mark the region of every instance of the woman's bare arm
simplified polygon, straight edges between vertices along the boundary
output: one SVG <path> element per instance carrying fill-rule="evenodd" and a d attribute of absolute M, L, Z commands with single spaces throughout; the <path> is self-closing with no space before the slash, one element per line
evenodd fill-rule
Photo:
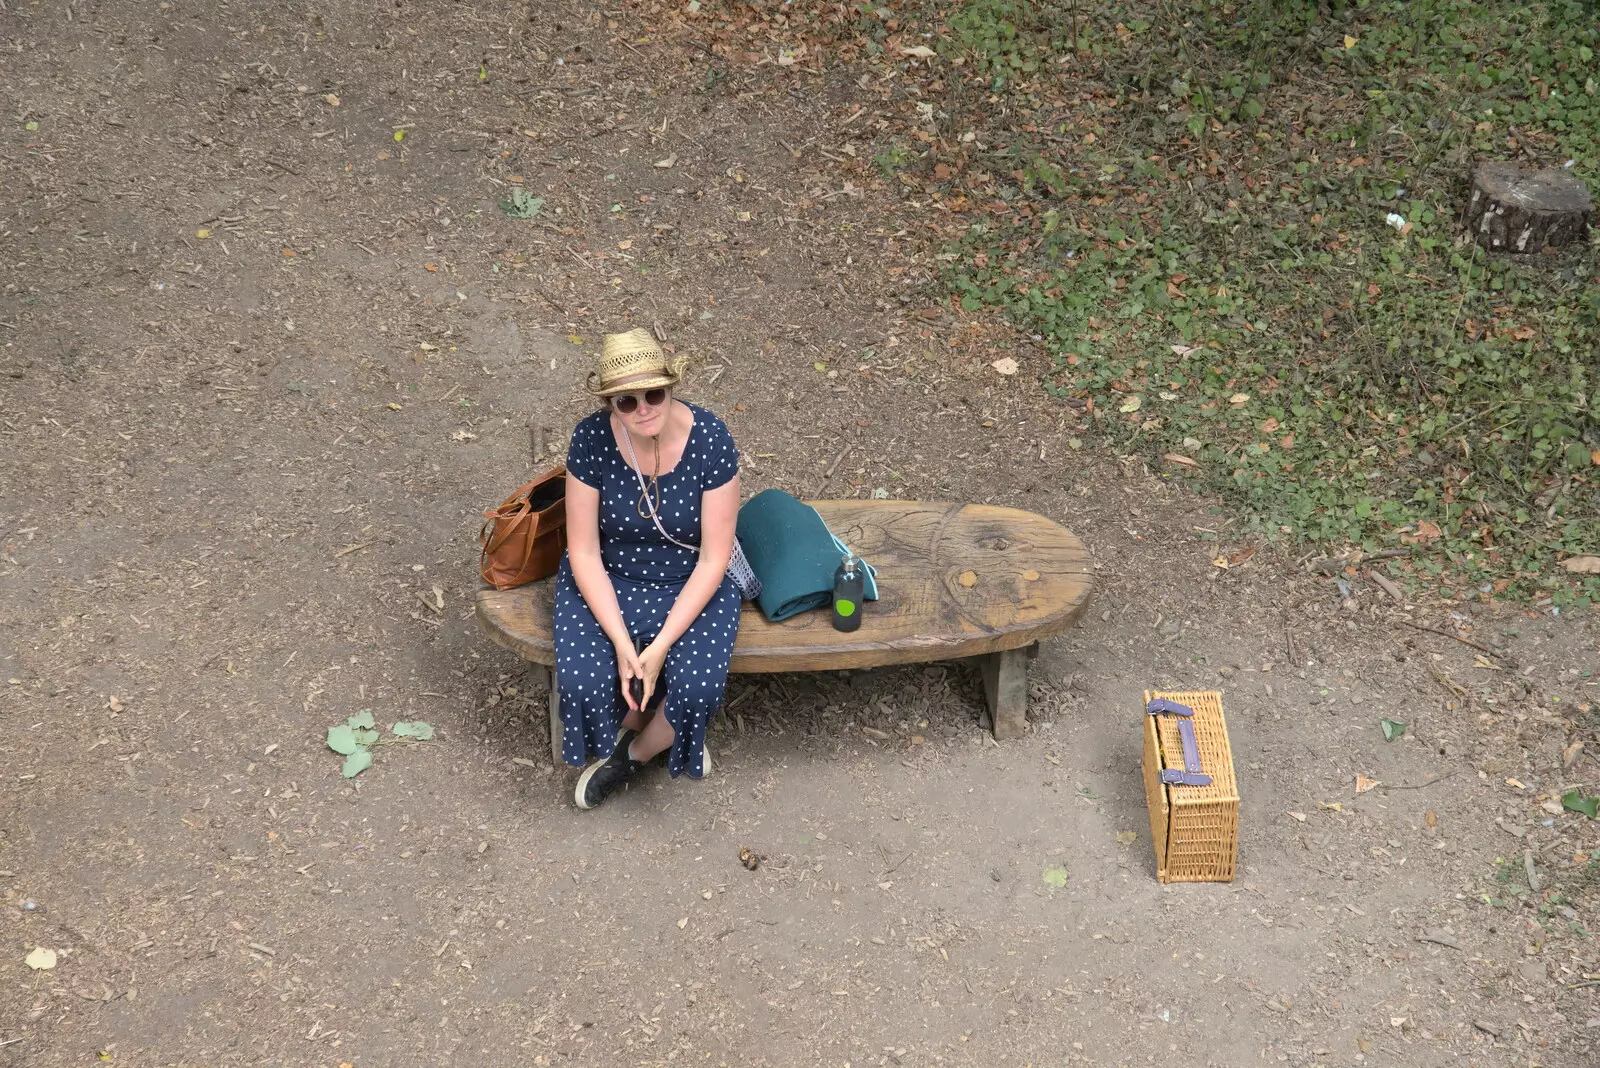
<path fill-rule="evenodd" d="M 566 484 L 566 526 L 569 563 L 578 589 L 602 629 L 614 646 L 631 649 L 632 643 L 619 607 L 614 587 L 605 568 L 600 550 L 599 523 L 600 492 L 568 473 Z"/>
<path fill-rule="evenodd" d="M 670 649 L 696 620 L 719 588 L 726 574 L 733 547 L 740 496 L 739 479 L 736 475 L 726 483 L 701 495 L 701 549 L 697 565 L 677 598 L 653 644 L 660 646 L 662 650 Z"/>

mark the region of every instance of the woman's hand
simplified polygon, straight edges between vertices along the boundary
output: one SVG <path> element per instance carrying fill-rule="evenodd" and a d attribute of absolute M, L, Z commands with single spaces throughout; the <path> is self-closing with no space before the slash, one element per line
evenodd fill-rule
<path fill-rule="evenodd" d="M 662 670 L 668 650 L 666 646 L 653 642 L 639 654 L 638 659 L 644 684 L 643 707 L 649 706 Z"/>
<path fill-rule="evenodd" d="M 614 644 L 618 669 L 618 673 L 625 702 L 630 710 L 636 710 L 643 707 L 642 703 L 635 704 L 629 684 L 632 679 L 646 680 L 645 671 L 641 663 L 641 658 L 631 642 Z M 648 698 L 650 682 L 645 680 L 645 694 Z"/>

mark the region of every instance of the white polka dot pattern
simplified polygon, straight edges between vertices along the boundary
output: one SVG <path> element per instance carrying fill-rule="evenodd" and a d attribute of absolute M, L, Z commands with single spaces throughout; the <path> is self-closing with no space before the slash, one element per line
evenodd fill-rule
<path fill-rule="evenodd" d="M 600 491 L 600 535 L 602 556 L 631 638 L 642 649 L 659 631 L 695 565 L 698 554 L 664 540 L 651 521 L 637 515 L 638 483 L 618 448 L 603 409 L 579 422 L 569 447 L 566 469 L 582 482 Z M 626 707 L 620 691 L 614 649 L 577 588 L 564 555 L 558 573 L 553 614 L 564 760 L 577 767 L 609 754 Z M 673 778 L 687 770 L 692 778 L 701 777 L 705 729 L 722 699 L 741 610 L 741 598 L 732 577 L 726 577 L 711 601 L 668 653 L 658 685 L 666 692 L 662 710 L 677 733 L 666 764 Z M 691 403 L 694 421 L 681 461 L 660 478 L 662 523 L 673 537 L 692 546 L 700 542 L 701 494 L 726 483 L 738 472 L 738 452 L 727 426 L 711 412 Z"/>

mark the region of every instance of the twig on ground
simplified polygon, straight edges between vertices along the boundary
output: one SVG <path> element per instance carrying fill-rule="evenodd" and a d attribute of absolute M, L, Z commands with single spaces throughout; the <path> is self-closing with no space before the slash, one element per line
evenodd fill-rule
<path fill-rule="evenodd" d="M 1379 586 L 1392 599 L 1398 602 L 1404 599 L 1398 586 L 1376 569 L 1371 569 L 1369 574 L 1373 582 Z"/>
<path fill-rule="evenodd" d="M 880 879 L 886 877 L 894 872 L 910 858 L 914 854 L 914 850 L 907 853 L 891 866 L 884 870 L 880 875 Z"/>
<path fill-rule="evenodd" d="M 1386 790 L 1405 789 L 1422 789 L 1436 784 L 1455 775 L 1457 771 L 1451 771 L 1433 778 L 1421 783 L 1409 784 L 1401 784 L 1379 783 L 1378 788 Z"/>
<path fill-rule="evenodd" d="M 853 443 L 848 443 L 834 460 L 825 473 L 825 478 L 831 478 L 844 459 L 853 450 Z"/>
<path fill-rule="evenodd" d="M 1509 664 L 1515 663 L 1508 655 L 1466 638 L 1441 629 L 1413 622 L 1400 618 L 1399 622 L 1409 627 L 1449 638 L 1502 660 Z"/>

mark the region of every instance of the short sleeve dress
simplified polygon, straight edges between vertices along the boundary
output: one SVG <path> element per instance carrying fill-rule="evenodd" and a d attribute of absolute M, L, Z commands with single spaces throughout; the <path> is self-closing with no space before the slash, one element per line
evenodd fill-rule
<path fill-rule="evenodd" d="M 698 561 L 698 553 L 665 540 L 643 508 L 638 477 L 623 457 L 611 428 L 609 411 L 602 409 L 579 422 L 569 445 L 566 467 L 575 478 L 600 492 L 599 532 L 602 558 L 631 638 L 640 651 L 655 638 Z M 565 553 L 558 568 L 554 607 L 554 634 L 563 758 L 577 767 L 610 755 L 626 708 L 619 683 L 614 649 L 576 585 Z M 727 575 L 700 615 L 668 652 L 657 688 L 664 691 L 663 712 L 677 733 L 666 760 L 673 778 L 687 770 L 693 779 L 703 775 L 703 746 L 710 717 L 721 703 L 741 610 L 741 597 L 732 577 Z M 682 457 L 671 470 L 659 476 L 661 524 L 674 539 L 694 547 L 701 542 L 701 494 L 725 484 L 738 472 L 738 453 L 731 433 L 719 417 L 698 405 L 688 404 L 694 420 Z"/>

